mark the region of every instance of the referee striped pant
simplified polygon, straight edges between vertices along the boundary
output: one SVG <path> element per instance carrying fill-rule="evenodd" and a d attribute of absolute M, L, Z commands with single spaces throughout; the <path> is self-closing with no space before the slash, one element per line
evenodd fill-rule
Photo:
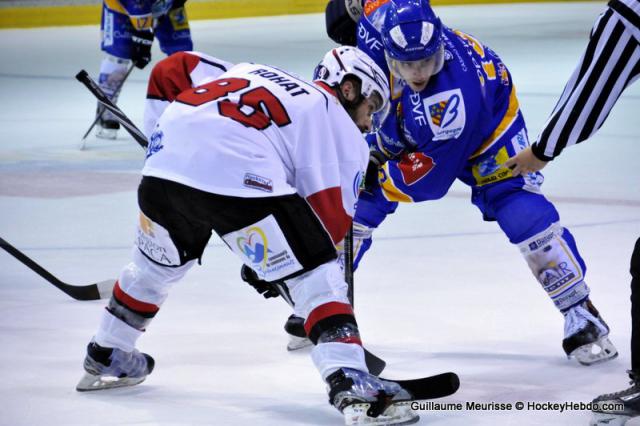
<path fill-rule="evenodd" d="M 635 81 L 640 74 L 640 17 L 629 9 L 627 25 L 610 7 L 599 18 L 593 28 L 588 46 L 565 88 L 561 97 L 532 148 L 537 157 L 547 160 L 551 160 L 559 155 L 564 148 L 582 142 L 594 134 L 602 125 L 619 97 L 626 87 Z"/>

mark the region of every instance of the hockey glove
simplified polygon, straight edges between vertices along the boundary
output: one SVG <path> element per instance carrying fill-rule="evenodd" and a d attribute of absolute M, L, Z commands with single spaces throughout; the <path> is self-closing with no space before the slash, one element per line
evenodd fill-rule
<path fill-rule="evenodd" d="M 260 294 L 262 294 L 264 298 L 271 298 L 278 297 L 279 294 L 275 287 L 268 282 L 263 280 L 259 278 L 255 272 L 249 266 L 243 265 L 241 269 L 241 279 L 250 285 Z"/>
<path fill-rule="evenodd" d="M 387 161 L 387 158 L 380 152 L 376 150 L 371 150 L 368 164 L 365 176 L 365 185 L 364 190 L 367 192 L 371 192 L 378 184 L 378 176 L 380 167 Z"/>
<path fill-rule="evenodd" d="M 142 69 L 151 61 L 151 49 L 154 37 L 152 30 L 132 30 L 132 43 L 131 58 L 135 66 Z"/>
<path fill-rule="evenodd" d="M 362 5 L 360 0 L 331 0 L 327 5 L 325 12 L 326 28 L 328 36 L 335 42 L 342 45 L 356 46 L 357 22 L 362 12 Z"/>
<path fill-rule="evenodd" d="M 183 7 L 186 2 L 186 0 L 174 0 L 173 2 L 170 10 L 174 10 Z"/>

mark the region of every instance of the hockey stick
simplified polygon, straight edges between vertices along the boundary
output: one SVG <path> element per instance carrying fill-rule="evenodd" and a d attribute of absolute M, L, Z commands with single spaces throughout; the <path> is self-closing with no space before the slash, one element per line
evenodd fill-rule
<path fill-rule="evenodd" d="M 85 85 L 90 92 L 94 95 L 100 104 L 101 104 L 114 115 L 116 119 L 134 139 L 143 149 L 147 149 L 148 143 L 147 138 L 115 104 L 113 104 L 100 88 L 96 82 L 91 78 L 85 70 L 81 70 L 76 76 L 76 79 Z"/>
<path fill-rule="evenodd" d="M 0 238 L 0 246 L 10 254 L 50 283 L 68 295 L 77 300 L 97 300 L 110 297 L 114 285 L 116 280 L 108 280 L 84 286 L 76 286 L 65 283 L 60 280 L 23 253 L 11 245 L 4 239 Z"/>
<path fill-rule="evenodd" d="M 344 258 L 344 270 L 345 280 L 348 286 L 347 295 L 351 305 L 354 307 L 354 291 L 353 268 L 353 226 L 351 225 L 345 237 L 344 244 L 345 257 Z"/>
<path fill-rule="evenodd" d="M 96 115 L 95 119 L 82 138 L 80 144 L 80 150 L 83 150 L 85 147 L 85 141 L 87 137 L 93 129 L 100 119 L 105 111 L 105 107 L 101 104 Z M 118 96 L 125 82 L 133 70 L 135 66 L 132 64 L 127 71 L 123 78 L 114 92 L 114 99 Z"/>
<path fill-rule="evenodd" d="M 348 286 L 347 295 L 351 305 L 354 309 L 354 286 L 353 265 L 354 261 L 353 256 L 353 226 L 351 225 L 348 230 L 344 240 L 344 249 L 345 253 L 344 262 L 344 268 L 345 280 Z M 378 375 L 386 368 L 386 362 L 365 349 L 365 361 L 371 374 Z"/>

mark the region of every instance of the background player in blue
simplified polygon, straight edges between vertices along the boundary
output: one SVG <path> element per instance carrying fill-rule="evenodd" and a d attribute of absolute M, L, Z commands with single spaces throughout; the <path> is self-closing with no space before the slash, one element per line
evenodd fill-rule
<path fill-rule="evenodd" d="M 509 72 L 497 54 L 470 35 L 450 29 L 442 24 L 425 0 L 377 0 L 366 2 L 357 25 L 357 45 L 391 73 L 393 99 L 392 112 L 379 133 L 371 138 L 372 160 L 367 178 L 368 190 L 360 196 L 354 224 L 356 265 L 371 244 L 371 234 L 389 214 L 394 212 L 399 202 L 415 202 L 439 199 L 445 195 L 457 177 L 472 188 L 472 203 L 480 209 L 485 220 L 497 222 L 512 244 L 518 247 L 536 278 L 565 318 L 565 336 L 562 347 L 568 355 L 587 365 L 613 358 L 618 354 L 608 338 L 609 329 L 589 300 L 590 291 L 584 280 L 586 268 L 570 232 L 561 225 L 557 209 L 541 194 L 542 174 L 531 173 L 516 177 L 503 163 L 529 145 L 527 131 Z"/>
<path fill-rule="evenodd" d="M 154 38 L 158 39 L 162 52 L 168 55 L 176 52 L 193 50 L 193 46 L 188 22 L 184 7 L 185 0 L 104 0 L 101 24 L 102 41 L 101 48 L 106 54 L 100 66 L 99 85 L 113 102 L 117 102 L 117 91 L 132 63 L 141 70 L 151 61 L 151 48 Z M 99 119 L 97 137 L 115 139 L 119 124 L 108 111 Z"/>

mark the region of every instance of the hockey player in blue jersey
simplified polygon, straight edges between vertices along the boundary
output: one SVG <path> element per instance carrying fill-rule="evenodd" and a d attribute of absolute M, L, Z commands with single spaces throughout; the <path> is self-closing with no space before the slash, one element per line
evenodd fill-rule
<path fill-rule="evenodd" d="M 529 145 L 527 131 L 510 73 L 497 54 L 470 35 L 450 29 L 443 25 L 425 0 L 376 0 L 366 2 L 356 27 L 358 47 L 365 51 L 390 73 L 392 82 L 392 111 L 379 133 L 369 138 L 372 151 L 367 190 L 360 197 L 354 223 L 354 244 L 356 251 L 356 266 L 371 244 L 371 235 L 387 216 L 395 211 L 399 202 L 418 202 L 442 198 L 457 178 L 472 188 L 472 203 L 479 208 L 485 221 L 496 221 L 511 243 L 518 247 L 534 275 L 565 318 L 565 337 L 562 345 L 567 355 L 586 365 L 614 358 L 618 352 L 608 339 L 609 329 L 589 299 L 590 290 L 584 280 L 586 268 L 570 232 L 561 225 L 557 210 L 540 192 L 543 176 L 538 172 L 516 177 L 503 163 Z M 342 0 L 334 0 L 327 8 L 327 29 L 330 36 L 337 26 L 330 25 L 330 11 L 335 11 Z M 354 2 L 346 0 L 345 6 L 353 6 Z"/>
<path fill-rule="evenodd" d="M 168 55 L 176 52 L 193 50 L 193 46 L 188 22 L 184 7 L 185 0 L 104 0 L 101 24 L 101 49 L 106 55 L 101 64 L 99 79 L 100 87 L 114 103 L 117 101 L 118 93 L 128 69 L 132 64 L 141 69 L 151 61 L 151 48 L 154 38 L 158 39 L 162 52 Z M 119 124 L 108 111 L 103 113 L 98 123 L 97 137 L 115 139 Z M 98 112 L 102 111 L 99 105 Z"/>

